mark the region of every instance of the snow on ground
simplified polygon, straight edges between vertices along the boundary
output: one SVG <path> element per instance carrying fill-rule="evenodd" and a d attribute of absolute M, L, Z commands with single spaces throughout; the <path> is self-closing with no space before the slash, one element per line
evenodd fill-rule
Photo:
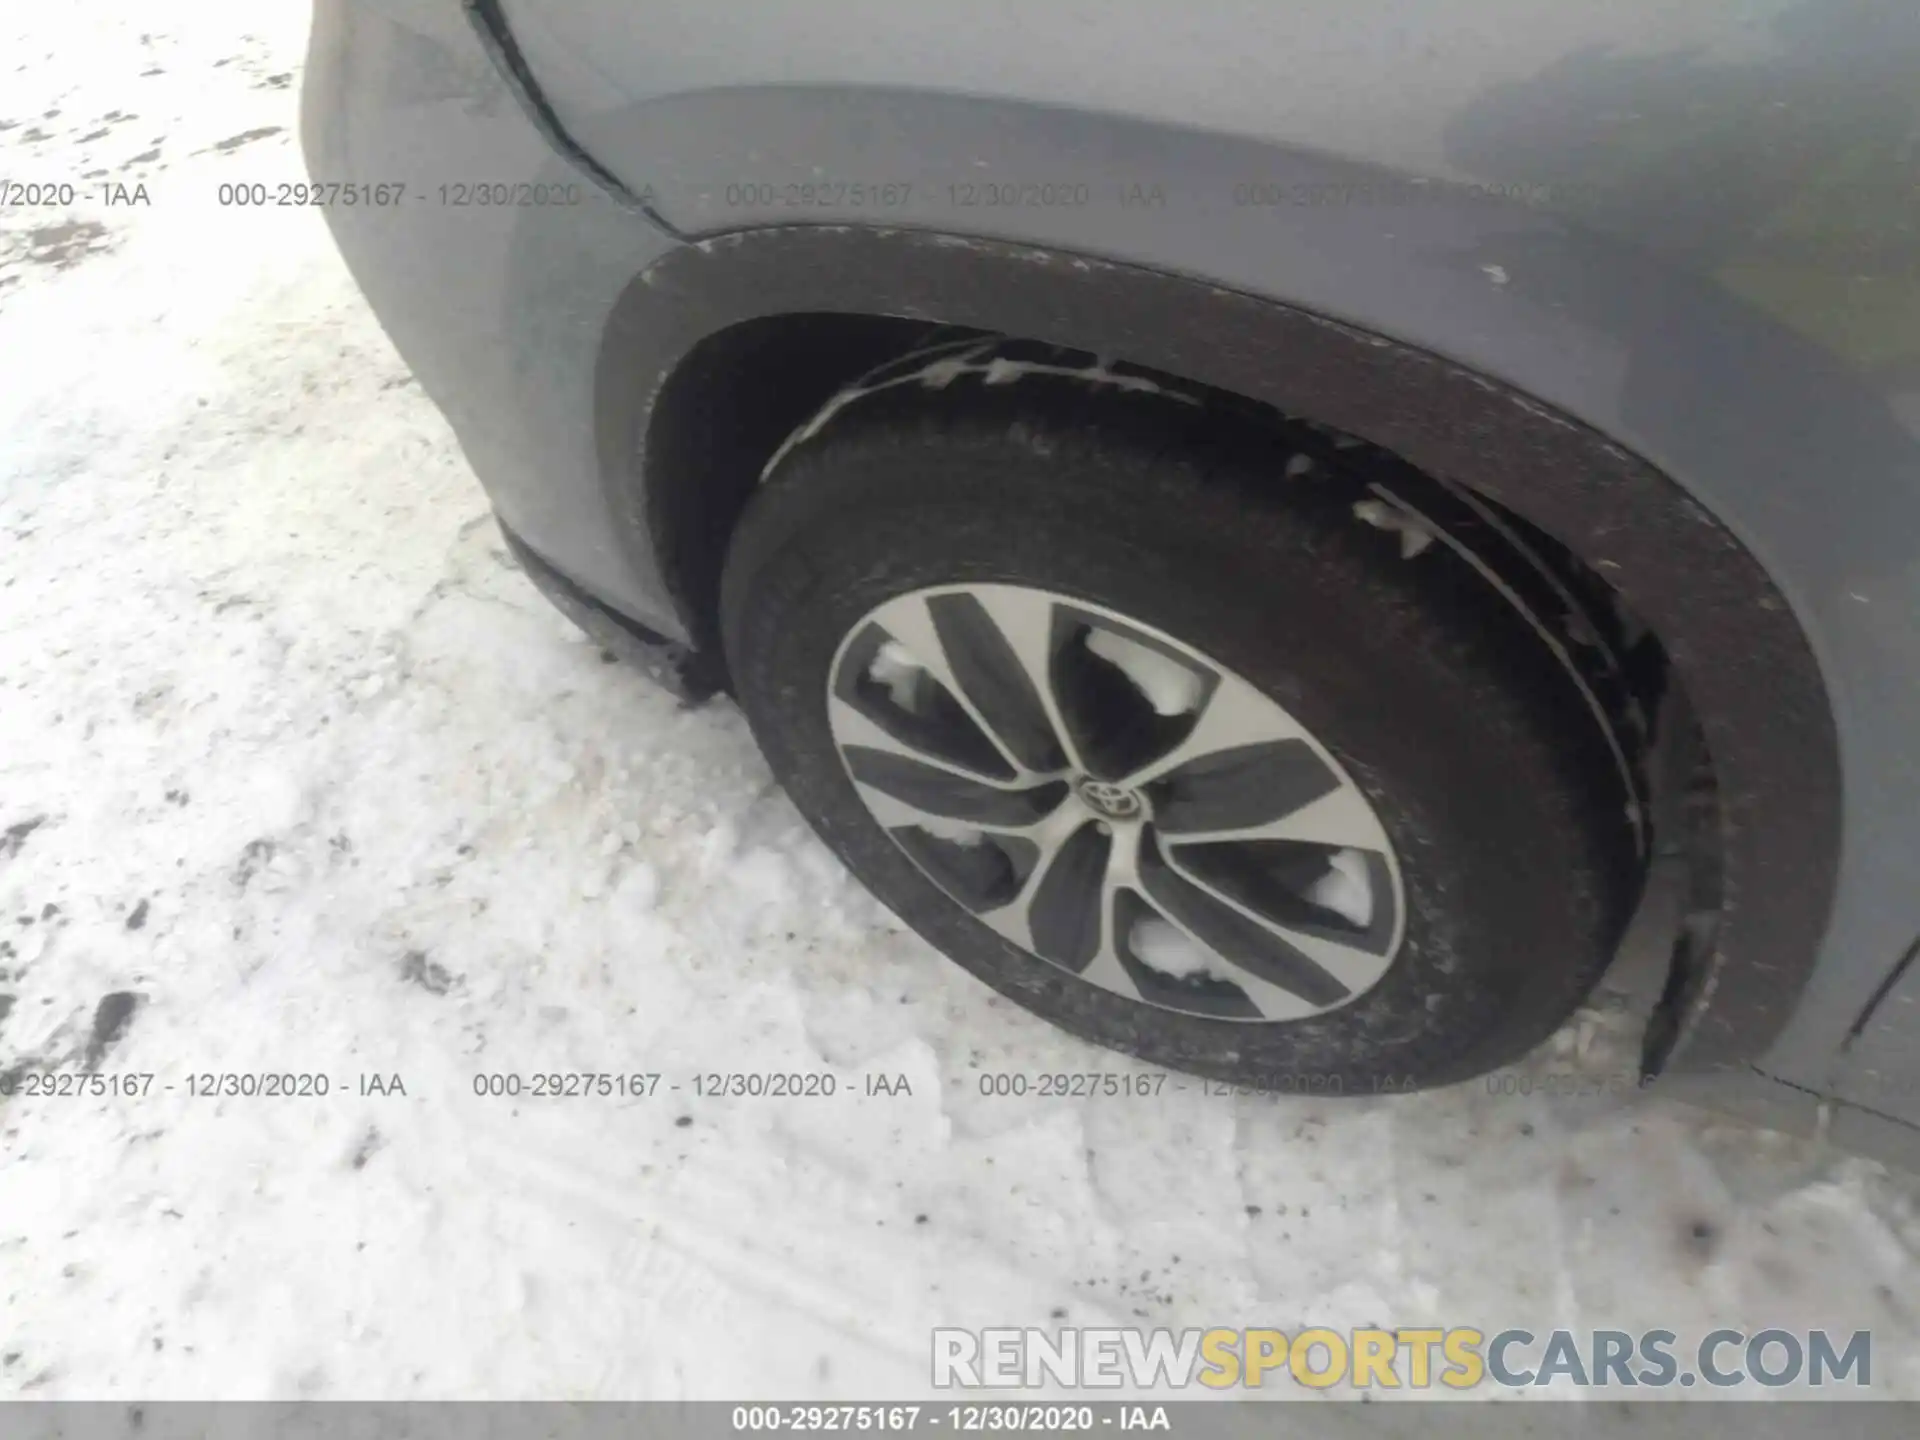
<path fill-rule="evenodd" d="M 1920 1394 L 1916 1185 L 1877 1167 L 1671 1104 L 1455 1091 L 1360 1103 L 1212 1098 L 1183 1082 L 1150 1099 L 989 1098 L 983 1074 L 1134 1070 L 1023 1015 L 932 954 L 849 882 L 779 794 L 731 708 L 686 711 L 587 645 L 509 566 L 457 448 L 366 310 L 312 212 L 216 210 L 216 183 L 289 177 L 304 8 L 201 1 L 186 20 L 76 0 L 9 9 L 0 69 L 0 142 L 9 179 L 143 179 L 152 205 L 0 213 L 0 1065 L 157 1077 L 144 1096 L 0 1097 L 0 1393 L 42 1396 L 847 1396 L 921 1392 L 934 1324 L 1402 1324 L 1872 1327 L 1878 1393 Z M 661 1074 L 647 1098 L 480 1098 L 476 1075 L 550 1070 Z M 1528 1073 L 1624 1071 L 1627 1025 L 1602 1004 Z M 702 1098 L 696 1073 L 781 1069 L 837 1076 L 834 1098 Z M 189 1075 L 264 1070 L 327 1075 L 326 1098 L 196 1098 Z M 400 1076 L 405 1094 L 361 1094 L 361 1075 Z M 912 1094 L 866 1095 L 870 1075 L 905 1077 Z"/>

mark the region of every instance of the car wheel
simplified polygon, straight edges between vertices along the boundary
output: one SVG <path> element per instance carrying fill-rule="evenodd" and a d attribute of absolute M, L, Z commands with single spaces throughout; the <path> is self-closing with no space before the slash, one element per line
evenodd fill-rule
<path fill-rule="evenodd" d="M 1607 962 L 1638 883 L 1628 806 L 1601 732 L 1534 624 L 1449 545 L 1409 546 L 1364 519 L 1366 490 L 1345 451 L 1313 427 L 1227 415 L 1190 398 L 1037 375 L 946 375 L 887 385 L 833 408 L 781 453 L 736 528 L 723 580 L 722 629 L 733 689 L 775 774 L 819 834 L 878 897 L 945 955 L 1018 1004 L 1079 1036 L 1165 1066 L 1236 1083 L 1338 1094 L 1414 1088 L 1465 1078 L 1527 1052 L 1569 1017 Z"/>

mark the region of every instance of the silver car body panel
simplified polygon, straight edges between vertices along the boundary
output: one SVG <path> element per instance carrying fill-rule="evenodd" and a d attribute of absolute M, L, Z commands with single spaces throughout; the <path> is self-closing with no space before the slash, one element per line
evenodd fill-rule
<path fill-rule="evenodd" d="M 1671 478 L 1761 563 L 1816 657 L 1838 742 L 1842 781 L 1838 883 L 1817 968 L 1756 1071 L 1779 1079 L 1788 1109 L 1834 1097 L 1883 1116 L 1920 1117 L 1914 970 L 1896 973 L 1920 929 L 1920 195 L 1920 10 L 1903 0 L 1569 0 L 1360 0 L 1337 7 L 1238 0 L 1085 6 L 736 0 L 722 7 L 649 0 L 488 0 L 456 15 L 454 0 L 322 0 L 317 30 L 339 54 L 385 52 L 380 80 L 341 61 L 309 81 L 339 92 L 309 103 L 308 155 L 363 178 L 469 169 L 474 179 L 583 175 L 552 146 L 562 134 L 612 183 L 566 214 L 454 212 L 347 224 L 407 226 L 419 269 L 403 282 L 370 258 L 354 268 L 517 533 L 599 597 L 674 640 L 688 633 L 646 563 L 621 547 L 592 452 L 593 372 L 607 322 L 637 275 L 694 243 L 738 232 L 797 226 L 921 232 L 1104 260 L 1298 307 L 1453 362 L 1580 422 Z M 509 35 L 517 88 L 473 38 Z M 389 244 L 369 229 L 341 240 L 350 260 Z"/>

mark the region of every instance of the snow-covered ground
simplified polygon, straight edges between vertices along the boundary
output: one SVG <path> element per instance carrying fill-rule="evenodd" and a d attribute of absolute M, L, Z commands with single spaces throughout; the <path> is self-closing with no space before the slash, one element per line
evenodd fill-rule
<path fill-rule="evenodd" d="M 0 1065 L 156 1077 L 146 1095 L 0 1097 L 0 1393 L 42 1396 L 879 1396 L 922 1392 L 935 1324 L 1403 1325 L 1872 1328 L 1877 1394 L 1920 1395 L 1920 1216 L 1912 1179 L 1667 1102 L 1501 1096 L 1480 1085 L 1406 1099 L 1342 1103 L 1208 1098 L 1191 1085 L 1150 1099 L 988 1098 L 982 1074 L 1135 1069 L 1026 1017 L 938 958 L 847 880 L 779 793 L 729 706 L 687 712 L 587 644 L 509 566 L 461 455 L 363 304 L 312 211 L 217 209 L 217 183 L 290 177 L 304 5 L 201 0 L 181 13 L 71 0 L 8 7 L 0 32 L 0 173 L 13 180 L 145 183 L 151 204 L 0 212 Z M 476 1075 L 550 1071 L 660 1074 L 651 1097 L 516 1100 L 475 1095 Z M 1628 1023 L 1603 1001 L 1529 1072 L 1626 1070 Z M 834 1098 L 702 1098 L 695 1074 L 782 1069 L 838 1076 Z M 191 1074 L 264 1071 L 325 1074 L 327 1097 L 208 1099 L 188 1093 Z M 362 1094 L 360 1076 L 399 1077 L 405 1094 Z M 904 1077 L 912 1093 L 866 1094 L 866 1076 Z"/>

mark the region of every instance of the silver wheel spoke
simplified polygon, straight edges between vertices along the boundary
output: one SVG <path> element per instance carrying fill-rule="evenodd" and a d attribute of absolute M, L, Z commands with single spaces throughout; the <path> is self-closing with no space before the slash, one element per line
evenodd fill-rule
<path fill-rule="evenodd" d="M 1081 979 L 1129 999 L 1138 1000 L 1143 998 L 1133 980 L 1122 964 L 1111 938 L 1112 914 L 1110 905 L 1104 915 L 1109 934 L 1094 958 L 1080 974 Z"/>
<path fill-rule="evenodd" d="M 1212 891 L 1194 885 L 1156 854 L 1142 866 L 1143 891 L 1148 901 L 1235 970 L 1248 972 L 1311 1003 L 1318 1010 L 1351 998 L 1353 990 L 1336 971 L 1326 968 L 1263 919 L 1249 916 L 1242 907 L 1226 904 Z"/>
<path fill-rule="evenodd" d="M 941 838 L 962 839 L 982 835 L 1002 835 L 1031 839 L 1034 828 L 1043 821 L 1006 821 L 989 818 L 961 819 L 917 806 L 876 786 L 861 783 L 862 798 L 882 826 L 889 830 L 915 826 Z"/>
<path fill-rule="evenodd" d="M 836 697 L 829 697 L 829 725 L 842 749 L 857 748 L 884 751 L 983 785 L 1017 788 L 999 779 L 986 775 L 907 742 L 882 727 L 853 706 Z"/>
<path fill-rule="evenodd" d="M 1232 910 L 1299 952 L 1335 978 L 1351 992 L 1371 987 L 1386 967 L 1386 959 L 1355 945 L 1346 945 L 1277 921 L 1228 894 L 1179 863 L 1176 852 L 1167 854 L 1168 865 L 1179 878 L 1203 893 L 1214 902 Z"/>
<path fill-rule="evenodd" d="M 1069 766 L 1077 772 L 1086 768 L 1062 709 L 1053 682 L 1055 602 L 1038 592 L 1003 586 L 982 586 L 975 596 L 1009 645 L 1013 655 L 1041 703 Z"/>
<path fill-rule="evenodd" d="M 1137 888 L 1137 853 L 1141 834 L 1139 826 L 1126 826 L 1112 832 L 1112 843 L 1100 890 L 1100 943 L 1094 957 L 1080 973 L 1082 979 L 1134 1000 L 1143 999 L 1139 988 L 1121 960 L 1116 932 L 1116 896 L 1121 888 Z"/>
<path fill-rule="evenodd" d="M 896 639 L 954 699 L 1007 762 L 1023 775 L 1032 773 L 983 714 L 956 675 L 925 598 L 916 594 L 888 602 L 871 618 Z"/>
<path fill-rule="evenodd" d="M 905 597 L 876 610 L 874 619 L 937 680 L 1009 764 L 1022 775 L 1054 775 L 1068 769 L 1065 730 L 1052 696 L 1044 651 L 1050 629 L 1051 605 L 1028 606 L 1020 599 L 1029 592 L 1011 591 L 1014 601 L 998 616 L 989 607 L 1002 587 L 985 587 L 980 590 Z"/>
<path fill-rule="evenodd" d="M 1036 893 L 1045 880 L 1066 841 L 1090 822 L 1085 815 L 1064 805 L 1023 836 L 1037 846 L 1038 855 L 1018 893 L 1005 904 L 978 917 L 991 928 L 1022 948 L 1030 951 L 1035 948 L 1031 931 L 1029 909 Z"/>
<path fill-rule="evenodd" d="M 1167 839 L 1176 845 L 1212 842 L 1261 840 L 1305 842 L 1336 849 L 1386 851 L 1387 838 L 1370 806 L 1357 789 L 1345 787 L 1332 791 L 1279 818 L 1254 825 L 1217 830 L 1181 830 L 1169 833 Z"/>
<path fill-rule="evenodd" d="M 1307 739 L 1307 732 L 1290 719 L 1276 704 L 1239 678 L 1222 672 L 1218 684 L 1202 710 L 1191 733 L 1167 753 L 1124 777 L 1122 782 L 1138 789 L 1161 779 L 1186 764 L 1213 754 L 1263 742 Z"/>
<path fill-rule="evenodd" d="M 1015 832 L 1031 828 L 1065 801 L 1069 790 L 1063 782 L 1053 781 L 1022 788 L 995 786 L 886 751 L 847 747 L 841 752 L 853 781 L 866 793 L 878 792 L 921 816 L 976 828 Z"/>

